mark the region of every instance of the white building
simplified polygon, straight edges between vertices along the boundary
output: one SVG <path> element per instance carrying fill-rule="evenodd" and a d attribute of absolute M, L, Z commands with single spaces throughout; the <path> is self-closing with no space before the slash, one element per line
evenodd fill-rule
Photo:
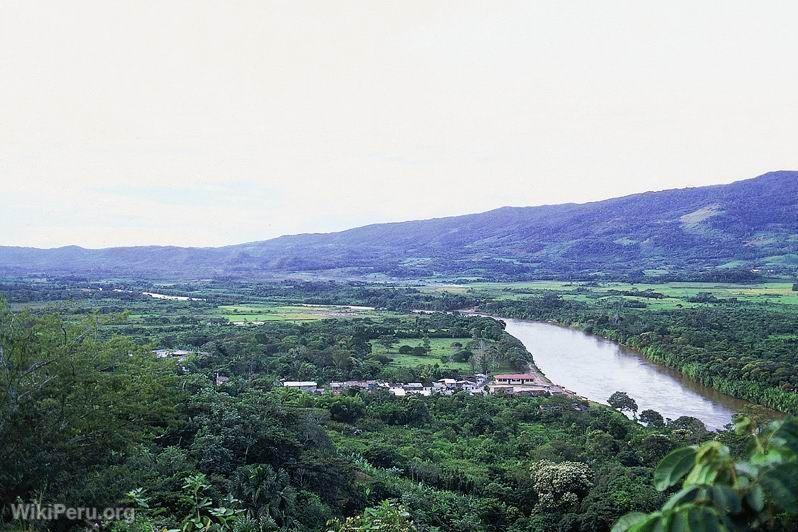
<path fill-rule="evenodd" d="M 317 382 L 315 381 L 283 381 L 283 387 L 292 389 L 296 389 L 304 392 L 311 393 L 315 393 L 318 387 Z"/>

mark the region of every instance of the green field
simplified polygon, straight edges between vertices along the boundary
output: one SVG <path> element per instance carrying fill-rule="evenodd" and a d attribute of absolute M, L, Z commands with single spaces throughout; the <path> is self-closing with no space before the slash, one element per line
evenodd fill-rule
<path fill-rule="evenodd" d="M 308 321 L 333 318 L 357 318 L 376 317 L 386 314 L 370 309 L 352 308 L 336 306 L 285 305 L 266 304 L 228 305 L 218 306 L 216 313 L 234 323 L 255 323 L 269 321 Z"/>
<path fill-rule="evenodd" d="M 438 364 L 444 367 L 468 372 L 471 368 L 467 362 L 458 362 L 450 361 L 444 364 L 441 360 L 442 356 L 454 354 L 455 349 L 451 347 L 451 343 L 458 342 L 465 346 L 472 338 L 430 338 L 430 344 L 431 352 L 423 356 L 418 356 L 406 354 L 401 354 L 397 351 L 403 344 L 413 347 L 422 346 L 423 340 L 419 338 L 400 339 L 391 348 L 387 348 L 375 340 L 372 341 L 372 353 L 376 355 L 385 355 L 391 357 L 394 365 L 401 367 L 412 367 Z"/>
<path fill-rule="evenodd" d="M 653 310 L 664 310 L 699 306 L 706 303 L 691 302 L 687 300 L 703 293 L 707 293 L 721 300 L 734 298 L 742 302 L 759 303 L 771 305 L 798 305 L 798 292 L 793 291 L 791 283 L 777 282 L 750 284 L 679 282 L 659 284 L 608 282 L 592 285 L 588 283 L 552 281 L 530 281 L 526 282 L 451 284 L 441 284 L 429 285 L 422 288 L 423 292 L 439 294 L 444 292 L 498 300 L 522 300 L 541 295 L 548 291 L 555 291 L 567 300 L 584 301 L 599 300 L 605 297 L 620 297 L 645 303 L 647 307 Z M 666 296 L 660 299 L 630 295 L 622 295 L 614 292 L 635 290 L 641 292 L 650 291 Z"/>

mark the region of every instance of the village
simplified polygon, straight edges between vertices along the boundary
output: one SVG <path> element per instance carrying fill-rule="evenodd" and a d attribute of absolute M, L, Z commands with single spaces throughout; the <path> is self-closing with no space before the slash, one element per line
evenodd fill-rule
<path fill-rule="evenodd" d="M 447 378 L 438 379 L 427 384 L 419 382 L 399 383 L 380 380 L 358 380 L 334 381 L 322 386 L 316 381 L 294 381 L 283 379 L 278 381 L 281 387 L 318 395 L 328 394 L 337 395 L 348 393 L 374 393 L 380 391 L 386 391 L 394 396 L 401 397 L 412 395 L 427 396 L 436 394 L 451 395 L 457 392 L 464 392 L 471 395 L 536 396 L 550 396 L 554 395 L 575 396 L 574 392 L 553 383 L 541 373 L 496 374 L 492 376 L 484 373 L 477 373 L 461 379 Z M 160 358 L 173 358 L 184 363 L 190 355 L 207 353 L 175 349 L 159 349 L 152 351 Z M 214 377 L 215 386 L 220 386 L 228 382 L 231 378 L 217 372 Z"/>
<path fill-rule="evenodd" d="M 552 383 L 542 375 L 529 373 L 513 374 L 499 374 L 492 376 L 478 373 L 463 379 L 444 378 L 432 382 L 428 385 L 419 382 L 403 383 L 395 383 L 376 380 L 356 380 L 331 382 L 326 386 L 321 386 L 315 381 L 281 381 L 282 387 L 314 394 L 326 394 L 339 395 L 350 392 L 373 393 L 382 390 L 398 397 L 412 395 L 429 396 L 435 394 L 450 395 L 460 391 L 473 395 L 494 394 L 512 396 L 526 396 L 575 395 L 574 392 Z"/>

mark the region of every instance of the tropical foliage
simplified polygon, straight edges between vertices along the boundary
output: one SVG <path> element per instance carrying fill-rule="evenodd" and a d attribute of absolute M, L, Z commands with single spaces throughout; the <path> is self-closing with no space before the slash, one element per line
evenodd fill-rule
<path fill-rule="evenodd" d="M 659 491 L 671 490 L 674 486 L 681 486 L 658 511 L 648 514 L 636 512 L 625 515 L 613 528 L 613 532 L 639 532 L 659 530 L 701 531 L 706 530 L 726 531 L 749 530 L 795 530 L 798 526 L 798 422 L 795 418 L 785 421 L 772 423 L 764 431 L 757 431 L 750 419 L 742 418 L 735 423 L 736 434 L 750 436 L 751 450 L 744 459 L 735 460 L 728 447 L 717 441 L 677 449 L 666 456 L 654 471 L 654 484 Z"/>

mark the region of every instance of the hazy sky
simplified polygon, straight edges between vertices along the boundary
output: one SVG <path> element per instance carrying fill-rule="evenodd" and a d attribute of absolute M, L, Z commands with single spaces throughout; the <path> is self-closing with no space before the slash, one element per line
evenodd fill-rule
<path fill-rule="evenodd" d="M 774 169 L 798 169 L 798 2 L 502 1 L 217 1 L 0 1 L 0 244 L 47 246 L 78 244 L 91 247 L 136 244 L 216 245 L 264 239 L 286 233 L 328 231 L 371 223 L 475 212 L 502 206 L 587 201 L 647 190 L 730 182 Z"/>

